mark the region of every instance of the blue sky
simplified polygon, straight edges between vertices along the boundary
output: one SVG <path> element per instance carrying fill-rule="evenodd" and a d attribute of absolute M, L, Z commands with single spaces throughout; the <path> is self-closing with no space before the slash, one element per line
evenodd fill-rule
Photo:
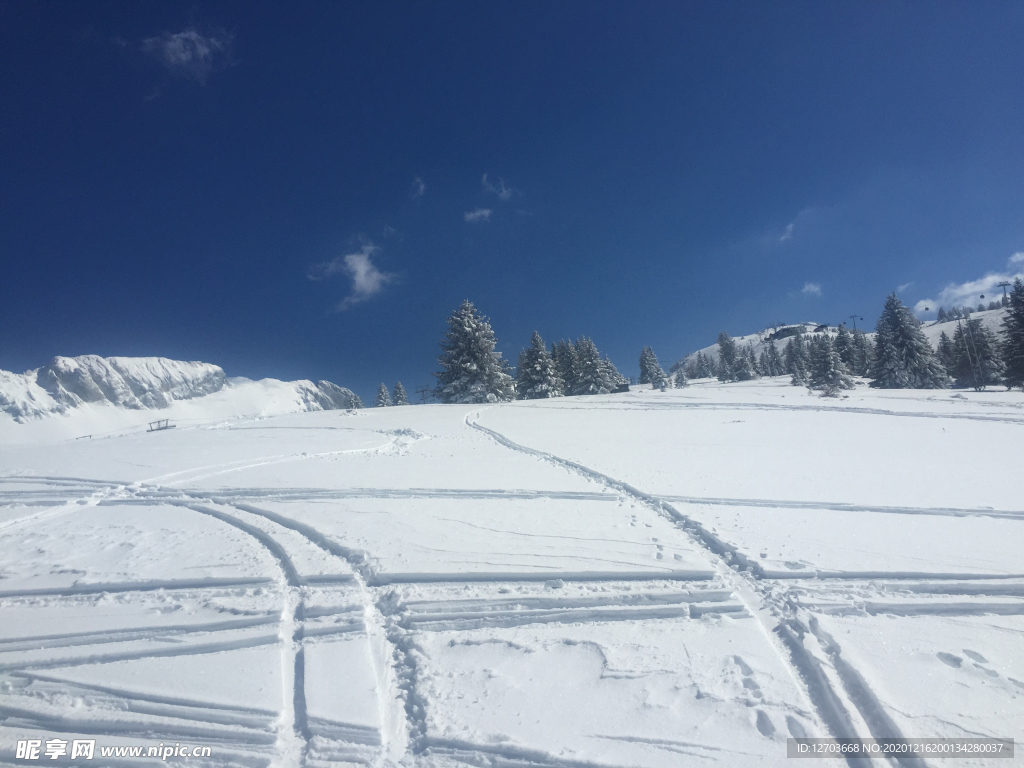
<path fill-rule="evenodd" d="M 897 289 L 910 306 L 986 290 L 985 276 L 1024 272 L 1024 159 L 1024 6 L 1018 3 L 583 2 L 309 3 L 3 3 L 0 59 L 0 369 L 24 371 L 58 354 L 154 355 L 219 363 L 232 376 L 329 379 L 370 397 L 379 381 L 429 384 L 446 315 L 467 297 L 492 319 L 502 352 L 513 361 L 535 328 L 549 341 L 589 334 L 625 373 L 635 373 L 640 347 L 650 343 L 665 363 L 711 342 L 720 329 L 741 335 L 778 321 L 837 322 L 854 312 L 873 324 L 887 292 Z"/>

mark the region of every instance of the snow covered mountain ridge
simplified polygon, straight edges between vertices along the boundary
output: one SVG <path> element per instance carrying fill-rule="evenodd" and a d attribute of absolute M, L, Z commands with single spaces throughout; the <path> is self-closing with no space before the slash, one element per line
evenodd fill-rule
<path fill-rule="evenodd" d="M 85 355 L 77 357 L 54 357 L 46 366 L 20 374 L 0 371 L 0 410 L 20 422 L 56 413 L 63 414 L 86 405 L 97 404 L 133 410 L 169 408 L 175 401 L 192 400 L 253 383 L 246 379 L 229 379 L 220 367 L 208 363 L 179 361 L 156 357 L 138 358 Z M 360 407 L 359 398 L 351 391 L 326 381 L 314 382 L 302 380 L 284 384 L 294 390 L 299 410 L 327 410 Z"/>

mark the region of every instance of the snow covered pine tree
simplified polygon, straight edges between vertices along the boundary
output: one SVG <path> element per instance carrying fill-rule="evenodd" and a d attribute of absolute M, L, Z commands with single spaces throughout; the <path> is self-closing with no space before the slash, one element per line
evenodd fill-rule
<path fill-rule="evenodd" d="M 873 348 L 865 332 L 859 329 L 855 329 L 853 333 L 855 356 L 855 363 L 851 367 L 851 371 L 854 375 L 861 376 L 866 376 L 873 365 L 874 357 Z"/>
<path fill-rule="evenodd" d="M 437 398 L 443 403 L 481 403 L 513 400 L 515 393 L 515 386 L 507 362 L 503 360 L 500 353 L 494 351 L 496 338 L 487 318 L 481 315 L 470 301 L 464 300 L 448 319 L 448 329 L 441 343 L 442 352 L 438 359 L 441 370 L 434 374 L 438 381 L 435 391 Z"/>
<path fill-rule="evenodd" d="M 949 375 L 953 377 L 956 364 L 956 356 L 952 341 L 945 331 L 941 331 L 937 348 L 937 356 Z"/>
<path fill-rule="evenodd" d="M 397 381 L 392 395 L 393 405 L 397 406 L 409 404 L 406 391 L 401 382 Z"/>
<path fill-rule="evenodd" d="M 981 392 L 986 386 L 1000 384 L 1004 377 L 1005 367 L 999 353 L 999 344 L 995 334 L 983 325 L 980 319 L 969 319 L 964 322 L 958 322 L 951 344 L 953 367 L 946 366 L 943 359 L 942 340 L 940 336 L 939 358 L 955 380 L 955 387 L 972 387 Z"/>
<path fill-rule="evenodd" d="M 656 369 L 660 367 L 654 352 L 650 346 L 644 346 L 641 352 L 639 360 L 639 375 L 638 384 L 648 384 L 652 383 L 652 376 Z"/>
<path fill-rule="evenodd" d="M 629 384 L 629 380 L 620 373 L 617 368 L 607 356 L 603 355 L 601 359 L 601 363 L 602 369 L 608 379 L 612 384 L 612 391 L 628 391 Z"/>
<path fill-rule="evenodd" d="M 702 352 L 698 352 L 696 365 L 697 369 L 696 374 L 693 378 L 714 378 L 716 374 L 709 359 Z"/>
<path fill-rule="evenodd" d="M 517 398 L 522 399 L 538 399 L 562 396 L 564 392 L 564 383 L 558 375 L 554 362 L 538 332 L 534 331 L 529 348 L 520 352 L 517 369 Z"/>
<path fill-rule="evenodd" d="M 556 344 L 552 345 L 551 355 L 555 368 L 555 372 L 563 384 L 563 393 L 567 395 L 572 394 L 576 388 L 578 363 L 574 344 L 561 340 Z"/>
<path fill-rule="evenodd" d="M 735 380 L 734 370 L 737 361 L 738 351 L 734 340 L 730 337 L 728 333 L 723 331 L 718 335 L 717 342 L 719 348 L 718 365 L 718 379 L 723 382 Z"/>
<path fill-rule="evenodd" d="M 570 394 L 577 395 L 608 394 L 616 389 L 619 383 L 614 376 L 618 373 L 610 362 L 602 359 L 594 342 L 589 337 L 581 337 L 575 344 L 577 371 L 575 385 Z"/>
<path fill-rule="evenodd" d="M 376 398 L 376 407 L 389 407 L 393 404 L 387 388 L 385 384 L 381 382 Z"/>
<path fill-rule="evenodd" d="M 1024 390 L 1024 282 L 1018 277 L 1009 296 L 1007 313 L 1003 321 L 1003 358 L 1005 365 L 1005 371 L 1003 381 L 1007 388 L 1020 387 Z"/>
<path fill-rule="evenodd" d="M 659 362 L 655 354 L 650 346 L 645 346 L 642 350 L 639 363 L 640 371 L 639 383 L 643 384 L 648 383 L 652 385 L 652 389 L 659 389 L 663 391 L 667 390 L 671 385 L 667 375 L 661 367 Z"/>
<path fill-rule="evenodd" d="M 917 320 L 902 303 L 896 294 L 892 293 L 887 298 L 876 328 L 875 359 L 871 370 L 872 388 L 899 388 L 932 389 L 949 387 L 949 377 L 923 333 Z"/>
<path fill-rule="evenodd" d="M 810 344 L 810 364 L 808 388 L 822 390 L 823 396 L 836 397 L 841 390 L 854 388 L 854 383 L 834 344 L 827 334 L 822 334 L 819 338 L 813 339 Z"/>
<path fill-rule="evenodd" d="M 782 375 L 785 371 L 783 363 L 776 346 L 774 340 L 770 340 L 764 348 L 762 352 L 760 362 L 761 374 L 765 376 L 772 377 Z"/>
<path fill-rule="evenodd" d="M 809 359 L 802 333 L 797 333 L 790 341 L 785 350 L 785 361 L 786 373 L 791 374 L 791 382 L 795 387 L 807 383 Z"/>

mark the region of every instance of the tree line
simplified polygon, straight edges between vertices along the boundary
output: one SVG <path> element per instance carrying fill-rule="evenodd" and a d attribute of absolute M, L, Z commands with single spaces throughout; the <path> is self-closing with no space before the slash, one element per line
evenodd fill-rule
<path fill-rule="evenodd" d="M 877 324 L 874 342 L 861 330 L 839 326 L 834 336 L 830 332 L 795 333 L 781 353 L 771 338 L 758 355 L 751 344 L 741 346 L 725 332 L 719 334 L 717 360 L 700 352 L 665 372 L 650 345 L 641 349 L 639 382 L 661 390 L 686 386 L 688 379 L 715 377 L 724 382 L 744 381 L 762 377 L 790 376 L 790 382 L 833 396 L 854 386 L 853 376 L 870 378 L 870 386 L 881 388 L 945 388 L 951 386 L 982 388 L 997 384 L 1024 389 L 1024 283 L 1017 278 L 1009 295 L 998 305 L 1008 309 L 998 336 L 965 309 L 942 311 L 944 318 L 960 320 L 952 337 L 943 332 L 934 350 L 921 330 L 921 324 L 894 293 L 888 296 Z M 521 352 L 515 372 L 496 350 L 496 337 L 488 319 L 467 299 L 449 316 L 438 359 L 439 366 L 433 396 L 442 403 L 483 403 L 527 399 L 603 394 L 628 390 L 628 381 L 587 336 L 547 345 L 535 330 L 528 347 Z M 382 382 L 375 401 L 378 407 L 409 404 L 406 392 L 400 381 L 390 393 Z"/>
<path fill-rule="evenodd" d="M 441 343 L 441 353 L 438 358 L 440 370 L 434 374 L 438 382 L 433 394 L 442 403 L 480 403 L 506 401 L 514 399 L 535 399 L 572 395 L 607 394 L 628 387 L 628 381 L 606 355 L 602 355 L 591 338 L 584 336 L 574 342 L 561 340 L 548 348 L 538 332 L 534 331 L 529 347 L 520 353 L 517 369 L 514 375 L 507 361 L 496 350 L 496 337 L 488 319 L 480 313 L 470 301 L 466 300 L 448 318 L 448 329 Z"/>
<path fill-rule="evenodd" d="M 990 385 L 1024 388 L 1024 284 L 1018 277 L 1010 294 L 990 308 L 1008 308 L 999 334 L 994 333 L 966 308 L 939 311 L 941 319 L 958 321 L 952 339 L 944 330 L 934 350 L 921 329 L 921 324 L 894 293 L 888 296 L 877 324 L 873 345 L 862 331 L 839 326 L 834 338 L 829 333 L 795 334 L 781 356 L 772 339 L 756 357 L 752 345 L 742 348 L 726 333 L 718 334 L 718 361 L 699 352 L 681 367 L 689 378 L 717 377 L 720 381 L 743 381 L 764 376 L 790 375 L 793 385 L 803 385 L 830 395 L 853 387 L 852 375 L 870 378 L 870 385 L 879 388 L 923 388 L 972 387 L 980 391 Z"/>

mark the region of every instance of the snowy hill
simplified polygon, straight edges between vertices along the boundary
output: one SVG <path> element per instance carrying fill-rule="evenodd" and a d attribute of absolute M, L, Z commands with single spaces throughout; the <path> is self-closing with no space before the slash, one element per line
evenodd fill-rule
<path fill-rule="evenodd" d="M 790 341 L 797 333 L 812 336 L 817 333 L 826 333 L 833 336 L 838 332 L 838 327 L 809 322 L 764 329 L 752 334 L 733 338 L 739 348 L 744 349 L 749 345 L 753 347 L 754 354 L 757 358 L 769 341 L 773 340 L 780 355 L 784 352 Z M 921 325 L 925 336 L 934 348 L 936 348 L 942 331 L 952 338 L 957 326 L 957 320 L 942 322 L 928 322 Z M 980 320 L 984 326 L 998 334 L 1002 329 L 1002 325 L 1007 309 L 1001 308 L 980 312 L 973 312 L 970 318 Z M 674 363 L 670 370 L 674 372 L 699 353 L 717 362 L 719 350 L 717 342 L 708 346 L 690 353 Z M 865 334 L 870 341 L 874 340 L 875 332 Z"/>
<path fill-rule="evenodd" d="M 219 366 L 200 362 L 186 362 L 160 358 L 103 357 L 88 355 L 76 357 L 56 357 L 43 367 L 20 374 L 0 371 L 0 411 L 20 422 L 53 414 L 65 414 L 88 407 L 113 407 L 127 410 L 166 409 L 181 401 L 204 400 L 217 393 L 228 393 L 218 401 L 240 400 L 262 413 L 253 386 L 278 404 L 270 409 L 275 413 L 298 411 L 327 410 L 352 407 L 356 397 L 351 391 L 326 381 L 315 384 L 311 381 L 281 382 L 272 379 L 256 382 L 240 378 L 230 380 Z"/>
<path fill-rule="evenodd" d="M 770 341 L 774 341 L 780 355 L 784 352 L 790 341 L 796 334 L 812 335 L 816 333 L 827 333 L 834 336 L 837 331 L 837 327 L 820 324 L 813 322 L 779 326 L 765 329 L 749 335 L 732 337 L 741 350 L 745 350 L 748 345 L 752 347 L 755 355 L 759 357 L 762 350 L 767 346 Z M 699 353 L 717 363 L 719 351 L 717 342 L 708 346 L 690 353 L 674 363 L 669 370 L 673 373 L 680 368 Z"/>
<path fill-rule="evenodd" d="M 957 327 L 957 320 L 942 322 L 935 322 L 925 323 L 921 328 L 934 349 L 938 344 L 941 333 L 944 332 L 952 339 Z M 998 335 L 1002 330 L 1002 324 L 1007 312 L 1005 308 L 971 313 L 971 319 L 981 321 L 982 325 Z"/>

